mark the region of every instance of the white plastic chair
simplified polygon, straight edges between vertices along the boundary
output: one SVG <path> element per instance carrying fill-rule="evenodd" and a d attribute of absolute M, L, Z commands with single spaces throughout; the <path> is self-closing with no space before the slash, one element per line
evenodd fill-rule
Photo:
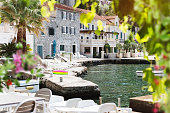
<path fill-rule="evenodd" d="M 40 89 L 40 90 L 36 92 L 35 97 L 40 97 L 45 99 L 44 104 L 45 102 L 46 112 L 50 111 L 49 107 L 49 103 L 52 93 L 50 89 L 46 88 L 44 88 Z M 39 104 L 37 107 L 38 110 L 40 111 L 45 109 L 45 107 L 44 109 L 42 104 Z"/>
<path fill-rule="evenodd" d="M 25 100 L 18 105 L 15 109 L 13 113 L 34 113 L 35 111 L 35 100 L 33 99 L 27 99 Z"/>
<path fill-rule="evenodd" d="M 78 108 L 82 108 L 92 106 L 98 105 L 92 100 L 81 100 L 83 101 L 79 101 L 77 106 Z"/>
<path fill-rule="evenodd" d="M 99 108 L 98 113 L 103 113 L 115 111 L 115 113 L 118 113 L 116 106 L 116 104 L 114 103 L 104 103 L 106 104 L 102 104 Z"/>
<path fill-rule="evenodd" d="M 50 109 L 52 109 L 57 106 L 55 105 L 58 103 L 62 104 L 60 103 L 64 102 L 64 97 L 62 96 L 52 95 L 50 100 L 49 105 Z"/>
<path fill-rule="evenodd" d="M 82 100 L 81 98 L 71 98 L 73 99 L 68 99 L 66 103 L 66 107 L 77 107 L 79 101 L 83 101 Z"/>
<path fill-rule="evenodd" d="M 61 102 L 64 101 L 64 97 L 63 96 L 53 95 L 52 95 L 50 100 L 50 104 L 51 103 Z"/>

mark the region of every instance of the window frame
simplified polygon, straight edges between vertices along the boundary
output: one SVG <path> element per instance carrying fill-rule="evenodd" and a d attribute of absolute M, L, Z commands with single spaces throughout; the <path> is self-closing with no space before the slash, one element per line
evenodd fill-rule
<path fill-rule="evenodd" d="M 63 52 L 65 51 L 65 45 L 60 45 L 60 51 Z M 63 46 L 63 50 L 61 50 L 61 46 Z"/>
<path fill-rule="evenodd" d="M 49 26 L 48 31 L 49 36 L 54 36 L 55 35 L 55 31 L 53 27 L 50 27 Z M 50 29 L 52 28 L 53 30 L 53 35 L 50 34 Z"/>

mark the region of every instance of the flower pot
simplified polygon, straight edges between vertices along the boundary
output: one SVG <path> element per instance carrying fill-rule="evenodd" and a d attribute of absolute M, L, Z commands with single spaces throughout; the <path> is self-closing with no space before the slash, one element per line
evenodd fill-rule
<path fill-rule="evenodd" d="M 132 53 L 132 57 L 137 57 L 137 53 Z"/>
<path fill-rule="evenodd" d="M 116 56 L 118 58 L 122 58 L 123 54 L 121 53 L 117 53 Z"/>
<path fill-rule="evenodd" d="M 124 53 L 123 56 L 125 58 L 130 58 L 130 52 L 126 52 L 128 53 Z"/>

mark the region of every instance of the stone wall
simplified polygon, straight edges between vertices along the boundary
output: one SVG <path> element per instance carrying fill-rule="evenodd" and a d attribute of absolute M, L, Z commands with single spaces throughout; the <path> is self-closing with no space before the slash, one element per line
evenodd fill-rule
<path fill-rule="evenodd" d="M 64 52 L 73 52 L 73 45 L 76 45 L 76 52 L 80 52 L 80 38 L 79 40 L 80 35 L 79 30 L 80 32 L 80 19 L 79 13 L 72 11 L 70 11 L 59 9 L 56 8 L 56 17 L 50 17 L 50 22 L 44 22 L 45 31 L 45 35 L 41 35 L 41 37 L 36 39 L 35 42 L 35 52 L 38 53 L 37 50 L 37 46 L 43 46 L 43 57 L 44 59 L 47 55 L 51 56 L 51 44 L 52 46 L 54 39 L 56 42 L 56 51 L 58 55 L 60 52 L 60 45 L 64 45 Z M 63 34 L 62 31 L 62 26 L 67 26 L 69 29 L 68 28 L 69 33 L 67 34 Z M 75 21 L 69 20 L 69 16 L 70 13 L 74 13 L 75 15 Z M 62 11 L 63 11 L 67 12 L 67 16 L 68 18 L 65 20 L 62 19 Z M 49 31 L 48 33 L 49 28 L 50 27 L 54 28 L 54 33 L 53 37 L 51 34 L 49 37 Z M 75 29 L 75 35 L 71 35 L 70 33 L 70 27 L 74 27 Z"/>

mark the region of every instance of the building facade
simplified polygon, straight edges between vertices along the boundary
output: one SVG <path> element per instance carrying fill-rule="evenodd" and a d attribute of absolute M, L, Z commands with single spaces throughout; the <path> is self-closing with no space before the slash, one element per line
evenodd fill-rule
<path fill-rule="evenodd" d="M 36 50 L 35 48 L 36 53 L 38 53 L 41 58 L 45 58 L 48 56 L 52 57 L 54 53 L 54 49 L 56 49 L 56 54 L 60 54 L 62 52 L 71 52 L 73 53 L 80 52 L 80 44 L 79 40 L 80 34 L 79 32 L 80 30 L 79 26 L 80 20 L 79 12 L 78 14 L 72 7 L 60 4 L 56 4 L 55 7 L 56 9 L 54 15 L 50 17 L 49 22 L 44 22 L 45 33 L 41 33 L 41 34 L 40 38 L 37 38 L 36 41 Z M 55 48 L 54 47 L 54 40 L 56 43 L 56 48 Z"/>
<path fill-rule="evenodd" d="M 130 36 L 130 31 L 128 31 L 125 33 L 122 32 L 119 28 L 119 20 L 118 16 L 100 16 L 96 14 L 93 21 L 87 25 L 89 26 L 88 28 L 81 24 L 80 25 L 80 50 L 81 54 L 82 54 L 88 57 L 99 58 L 101 58 L 101 52 L 105 50 L 104 49 L 105 44 L 109 44 L 110 48 L 108 55 L 109 53 L 109 56 L 107 56 L 112 58 L 115 57 L 115 53 L 117 53 L 116 44 L 117 43 L 122 43 L 122 45 L 127 38 L 128 40 L 129 34 Z M 100 20 L 101 20 L 103 24 L 103 30 L 99 36 L 95 34 L 95 30 L 97 30 L 97 21 Z M 81 9 L 80 8 L 80 13 L 87 13 L 87 10 Z"/>

